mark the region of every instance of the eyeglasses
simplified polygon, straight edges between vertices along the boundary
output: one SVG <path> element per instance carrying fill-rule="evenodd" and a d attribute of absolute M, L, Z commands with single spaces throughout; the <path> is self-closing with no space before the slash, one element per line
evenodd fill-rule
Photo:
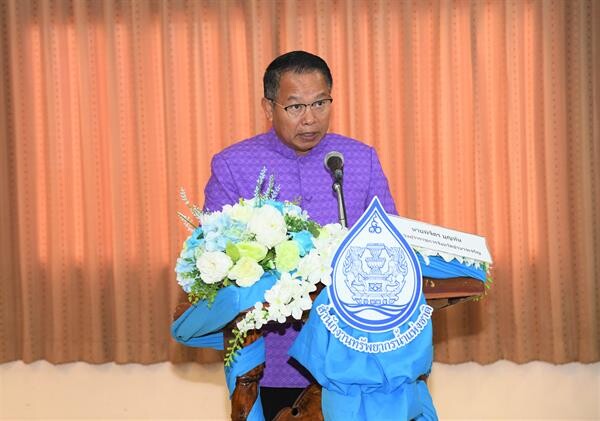
<path fill-rule="evenodd" d="M 286 106 L 280 104 L 273 99 L 267 98 L 270 102 L 281 107 L 290 117 L 294 118 L 298 118 L 305 114 L 307 107 L 310 107 L 314 114 L 322 114 L 326 112 L 329 108 L 334 99 L 328 98 L 318 100 L 313 102 L 309 104 L 305 104 L 299 103 Z"/>

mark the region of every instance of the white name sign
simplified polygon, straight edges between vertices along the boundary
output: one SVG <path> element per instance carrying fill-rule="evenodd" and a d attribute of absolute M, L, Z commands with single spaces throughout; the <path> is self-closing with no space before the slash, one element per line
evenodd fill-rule
<path fill-rule="evenodd" d="M 403 235 L 411 247 L 421 248 L 449 254 L 484 262 L 492 263 L 492 259 L 490 254 L 484 237 L 479 236 L 454 230 L 394 215 L 388 215 L 398 231 Z"/>

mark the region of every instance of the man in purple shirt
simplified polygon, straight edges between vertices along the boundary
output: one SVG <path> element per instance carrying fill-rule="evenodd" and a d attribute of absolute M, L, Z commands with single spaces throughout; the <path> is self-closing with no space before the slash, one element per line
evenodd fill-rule
<path fill-rule="evenodd" d="M 307 211 L 311 218 L 321 224 L 338 222 L 338 209 L 336 196 L 332 188 L 332 177 L 324 165 L 324 156 L 334 150 L 344 155 L 344 189 L 348 226 L 352 225 L 364 211 L 374 196 L 378 197 L 388 213 L 397 214 L 386 178 L 374 149 L 356 140 L 328 132 L 332 103 L 332 77 L 326 62 L 319 57 L 303 51 L 294 51 L 278 57 L 267 67 L 264 77 L 264 97 L 261 105 L 272 126 L 270 131 L 232 145 L 213 157 L 211 167 L 212 173 L 205 189 L 205 210 L 219 210 L 226 204 L 233 204 L 240 198 L 253 197 L 256 180 L 262 167 L 266 167 L 268 175 L 273 174 L 280 188 L 279 200 L 300 200 L 300 206 Z M 310 375 L 287 356 L 287 351 L 297 335 L 300 326 L 270 327 L 264 335 L 266 344 L 266 359 L 264 375 L 260 383 L 263 408 L 267 420 L 272 419 L 281 408 L 291 405 L 297 396 L 310 382 Z"/>

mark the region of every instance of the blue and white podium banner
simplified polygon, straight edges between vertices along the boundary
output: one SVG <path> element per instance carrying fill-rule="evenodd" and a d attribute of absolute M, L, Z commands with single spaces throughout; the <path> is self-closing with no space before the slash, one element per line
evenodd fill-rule
<path fill-rule="evenodd" d="M 433 357 L 431 315 L 433 309 L 427 305 L 423 294 L 421 265 L 414 251 L 395 227 L 376 197 L 363 215 L 350 231 L 338 249 L 333 259 L 332 283 L 315 301 L 309 318 L 292 347 L 289 354 L 305 366 L 323 387 L 322 409 L 325 420 L 436 420 L 437 416 L 425 383 L 418 378 L 430 371 Z"/>

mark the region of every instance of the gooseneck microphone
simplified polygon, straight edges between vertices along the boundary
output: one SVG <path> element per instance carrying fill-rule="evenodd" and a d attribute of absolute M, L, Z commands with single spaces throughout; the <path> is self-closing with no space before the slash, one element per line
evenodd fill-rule
<path fill-rule="evenodd" d="M 324 166 L 332 173 L 334 181 L 332 187 L 336 195 L 338 206 L 339 222 L 343 227 L 347 227 L 345 205 L 344 201 L 342 184 L 344 159 L 342 154 L 336 151 L 332 151 L 327 153 L 324 159 Z"/>
<path fill-rule="evenodd" d="M 334 151 L 330 151 L 325 157 L 324 162 L 325 166 L 334 176 L 335 180 L 341 182 L 343 177 L 343 170 L 344 160 L 343 156 L 340 152 Z"/>

